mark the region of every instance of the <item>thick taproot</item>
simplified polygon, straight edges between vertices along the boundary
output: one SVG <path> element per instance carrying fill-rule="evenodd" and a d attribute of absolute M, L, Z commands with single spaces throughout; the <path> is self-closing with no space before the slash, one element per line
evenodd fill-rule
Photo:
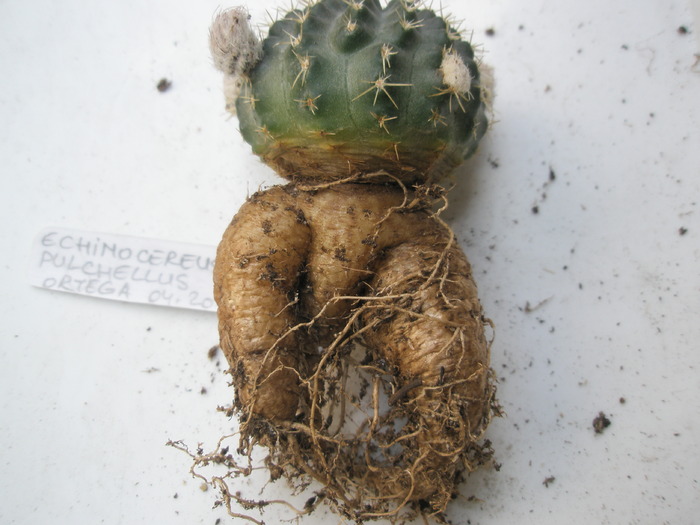
<path fill-rule="evenodd" d="M 346 321 L 350 309 L 362 304 L 362 297 L 397 296 L 397 303 L 368 301 L 362 320 L 366 328 L 363 339 L 398 370 L 399 385 L 418 380 L 421 386 L 410 393 L 410 398 L 420 397 L 425 407 L 441 401 L 446 384 L 451 395 L 475 399 L 466 417 L 472 434 L 480 431 L 489 352 L 484 336 L 481 310 L 467 260 L 456 244 L 449 229 L 425 210 L 410 208 L 410 195 L 397 188 L 373 185 L 347 184 L 311 192 L 300 191 L 292 186 L 274 187 L 248 199 L 227 229 L 218 250 L 215 271 L 215 297 L 218 303 L 221 345 L 229 361 L 242 409 L 273 420 L 292 420 L 300 406 L 300 384 L 321 340 Z M 319 338 L 309 341 L 307 331 L 294 328 L 312 319 Z"/>

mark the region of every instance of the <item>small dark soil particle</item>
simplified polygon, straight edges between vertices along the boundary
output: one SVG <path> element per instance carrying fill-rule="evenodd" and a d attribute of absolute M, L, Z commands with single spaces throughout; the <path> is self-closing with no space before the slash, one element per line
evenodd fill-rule
<path fill-rule="evenodd" d="M 172 82 L 166 78 L 161 78 L 159 82 L 157 83 L 156 87 L 158 91 L 162 93 L 168 91 L 172 85 Z"/>
<path fill-rule="evenodd" d="M 554 482 L 556 478 L 553 476 L 548 476 L 550 477 L 545 478 L 542 484 L 547 488 L 550 487 L 548 486 Z"/>
<path fill-rule="evenodd" d="M 593 421 L 593 427 L 596 434 L 601 434 L 606 428 L 610 426 L 611 422 L 607 417 L 604 412 L 600 411 L 598 415 Z"/>

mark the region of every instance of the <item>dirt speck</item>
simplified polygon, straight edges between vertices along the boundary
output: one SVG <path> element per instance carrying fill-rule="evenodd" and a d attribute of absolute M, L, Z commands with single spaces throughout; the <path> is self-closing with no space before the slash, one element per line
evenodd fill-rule
<path fill-rule="evenodd" d="M 209 359 L 212 360 L 217 356 L 219 350 L 219 346 L 218 345 L 214 345 L 208 350 L 207 354 Z"/>
<path fill-rule="evenodd" d="M 605 429 L 610 426 L 611 422 L 602 410 L 596 417 L 593 421 L 593 428 L 596 434 L 602 434 Z"/>
<path fill-rule="evenodd" d="M 157 83 L 156 87 L 159 92 L 163 93 L 167 91 L 171 88 L 172 84 L 172 82 L 168 79 L 164 77 L 165 78 L 161 78 L 159 82 Z"/>
<path fill-rule="evenodd" d="M 547 488 L 554 482 L 556 478 L 553 476 L 547 476 L 549 477 L 545 478 L 542 484 Z"/>

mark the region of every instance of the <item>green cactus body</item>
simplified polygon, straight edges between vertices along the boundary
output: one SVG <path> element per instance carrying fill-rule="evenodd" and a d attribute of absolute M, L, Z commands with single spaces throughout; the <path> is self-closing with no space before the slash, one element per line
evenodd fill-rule
<path fill-rule="evenodd" d="M 394 0 L 384 7 L 376 0 L 322 0 L 304 9 L 292 11 L 272 25 L 263 44 L 263 58 L 248 74 L 236 103 L 242 135 L 260 157 L 282 175 L 293 180 L 329 181 L 382 171 L 405 183 L 430 183 L 441 179 L 474 151 L 487 126 L 480 76 L 471 46 L 462 40 L 446 21 L 429 10 L 419 9 L 400 0 Z M 457 64 L 461 77 L 458 89 L 450 79 L 454 74 L 447 63 Z"/>

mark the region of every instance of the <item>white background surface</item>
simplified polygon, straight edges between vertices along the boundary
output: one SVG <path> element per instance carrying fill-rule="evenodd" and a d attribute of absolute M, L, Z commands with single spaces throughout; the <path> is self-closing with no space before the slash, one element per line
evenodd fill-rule
<path fill-rule="evenodd" d="M 468 0 L 444 5 L 468 26 L 497 72 L 496 123 L 475 158 L 461 172 L 447 215 L 473 264 L 485 309 L 498 328 L 491 361 L 501 380 L 499 396 L 508 416 L 489 427 L 502 470 L 474 473 L 450 512 L 454 524 L 571 523 L 694 524 L 700 511 L 700 268 L 700 46 L 690 4 L 683 0 L 533 0 Z M 219 78 L 208 57 L 207 30 L 219 1 L 0 1 L 0 156 L 3 187 L 0 199 L 0 291 L 0 523 L 213 524 L 225 514 L 188 474 L 189 459 L 164 444 L 171 438 L 211 446 L 232 424 L 214 410 L 231 399 L 223 364 L 206 358 L 217 339 L 215 314 L 106 301 L 34 289 L 26 279 L 32 238 L 48 225 L 214 245 L 247 194 L 280 180 L 254 158 L 224 111 Z M 263 0 L 249 6 L 255 20 L 263 23 L 276 4 Z M 595 436 L 591 423 L 600 410 L 608 415 L 612 426 Z M 340 519 L 319 511 L 302 523 L 341 523 Z M 165 94 L 154 87 L 163 76 L 173 81 Z M 275 509 L 264 514 L 268 524 L 279 522 Z"/>

